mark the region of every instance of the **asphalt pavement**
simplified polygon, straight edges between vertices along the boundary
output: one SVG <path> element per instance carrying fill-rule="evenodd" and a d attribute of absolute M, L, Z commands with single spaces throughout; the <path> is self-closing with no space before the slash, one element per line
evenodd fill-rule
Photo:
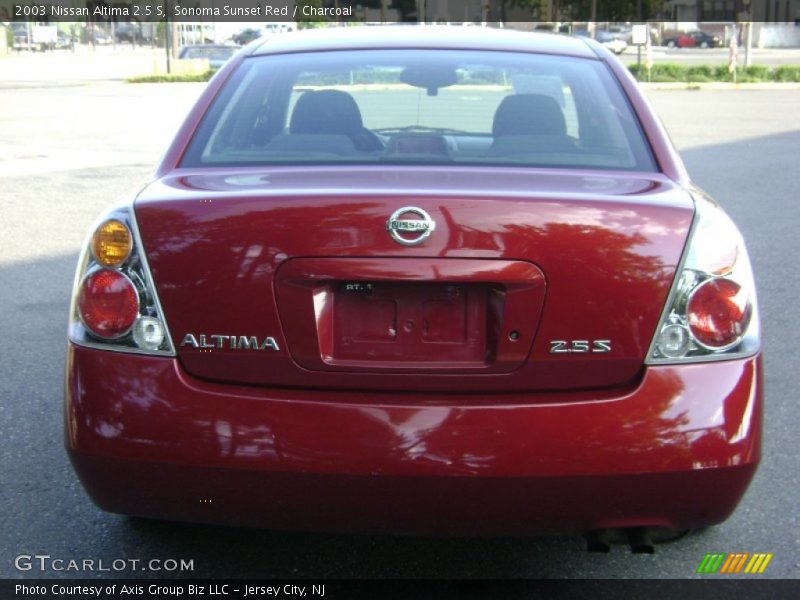
<path fill-rule="evenodd" d="M 42 554 L 64 559 L 193 559 L 193 572 L 83 572 L 81 577 L 152 576 L 327 578 L 439 577 L 672 578 L 693 577 L 705 552 L 771 552 L 775 555 L 764 576 L 797 578 L 800 573 L 800 534 L 797 505 L 800 474 L 796 428 L 800 420 L 800 407 L 795 394 L 794 312 L 800 292 L 798 269 L 800 210 L 797 190 L 800 90 L 740 91 L 654 91 L 648 92 L 697 182 L 721 202 L 744 232 L 755 268 L 764 327 L 767 402 L 763 462 L 744 500 L 729 522 L 660 547 L 654 555 L 632 555 L 621 545 L 607 555 L 588 554 L 580 537 L 483 538 L 354 536 L 283 532 L 135 521 L 100 511 L 89 500 L 77 480 L 63 450 L 62 389 L 69 296 L 78 252 L 88 227 L 101 209 L 130 194 L 145 182 L 181 118 L 201 90 L 201 84 L 129 85 L 118 82 L 84 85 L 6 86 L 0 93 L 0 338 L 4 341 L 0 359 L 0 577 L 75 577 L 76 572 L 15 568 L 16 556 Z"/>

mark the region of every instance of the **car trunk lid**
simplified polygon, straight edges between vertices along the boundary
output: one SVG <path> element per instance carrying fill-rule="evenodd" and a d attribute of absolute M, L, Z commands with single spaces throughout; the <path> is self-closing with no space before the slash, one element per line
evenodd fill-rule
<path fill-rule="evenodd" d="M 587 171 L 417 167 L 288 168 L 180 170 L 151 184 L 135 202 L 141 236 L 182 365 L 190 375 L 212 380 L 260 385 L 404 391 L 507 391 L 600 388 L 630 384 L 638 377 L 684 246 L 694 210 L 689 194 L 662 175 Z M 418 246 L 399 243 L 386 228 L 391 214 L 414 206 L 435 221 L 435 229 Z M 420 213 L 405 212 L 397 220 L 413 223 L 399 234 L 408 240 L 420 236 Z"/>

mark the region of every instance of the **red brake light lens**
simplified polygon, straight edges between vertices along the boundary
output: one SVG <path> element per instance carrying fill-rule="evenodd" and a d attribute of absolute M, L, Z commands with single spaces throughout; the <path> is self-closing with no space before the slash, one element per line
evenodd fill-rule
<path fill-rule="evenodd" d="M 80 316 L 87 328 L 96 336 L 108 339 L 120 337 L 130 330 L 139 312 L 138 294 L 130 279 L 118 271 L 103 269 L 91 274 L 82 281 L 77 304 Z"/>
<path fill-rule="evenodd" d="M 708 348 L 718 350 L 732 345 L 738 342 L 746 330 L 751 317 L 752 307 L 747 295 L 739 284 L 729 279 L 710 279 L 694 290 L 687 304 L 687 321 L 692 334 L 697 342 Z"/>

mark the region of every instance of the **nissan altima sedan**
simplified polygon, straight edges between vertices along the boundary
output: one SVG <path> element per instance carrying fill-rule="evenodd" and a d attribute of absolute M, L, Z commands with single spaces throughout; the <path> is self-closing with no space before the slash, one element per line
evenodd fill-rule
<path fill-rule="evenodd" d="M 127 204 L 109 209 L 91 229 L 77 268 L 69 328 L 65 402 L 66 446 L 73 465 L 91 498 L 106 511 L 152 518 L 310 530 L 478 534 L 586 533 L 596 550 L 617 536 L 647 551 L 651 541 L 727 520 L 744 494 L 760 459 L 762 408 L 761 342 L 753 276 L 742 236 L 722 208 L 693 184 L 659 120 L 626 69 L 602 45 L 587 39 L 483 29 L 383 27 L 306 32 L 254 42 L 219 70 L 186 119 L 149 183 Z"/>

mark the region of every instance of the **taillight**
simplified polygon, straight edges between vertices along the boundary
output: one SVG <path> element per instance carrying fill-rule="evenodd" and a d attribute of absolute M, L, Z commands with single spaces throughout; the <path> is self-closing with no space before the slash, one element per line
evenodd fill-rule
<path fill-rule="evenodd" d="M 82 321 L 94 335 L 107 339 L 115 339 L 127 333 L 133 325 L 139 313 L 138 294 L 131 280 L 120 272 L 108 269 L 102 269 L 89 274 L 83 279 L 78 297 L 77 306 Z"/>
<path fill-rule="evenodd" d="M 747 294 L 738 283 L 729 279 L 709 279 L 697 287 L 688 300 L 686 313 L 689 330 L 696 341 L 707 348 L 717 350 L 729 347 L 737 342 L 746 330 L 751 316 L 751 305 Z"/>
<path fill-rule="evenodd" d="M 682 265 L 678 272 L 666 306 L 649 352 L 647 362 L 652 364 L 717 360 L 754 355 L 760 349 L 760 333 L 752 271 L 742 237 L 729 217 L 718 207 L 704 197 L 696 197 L 697 212 Z"/>
<path fill-rule="evenodd" d="M 140 241 L 132 209 L 126 208 L 112 209 L 91 231 L 78 267 L 73 294 L 69 335 L 72 342 L 81 345 L 111 350 L 175 356 L 174 350 Z"/>

